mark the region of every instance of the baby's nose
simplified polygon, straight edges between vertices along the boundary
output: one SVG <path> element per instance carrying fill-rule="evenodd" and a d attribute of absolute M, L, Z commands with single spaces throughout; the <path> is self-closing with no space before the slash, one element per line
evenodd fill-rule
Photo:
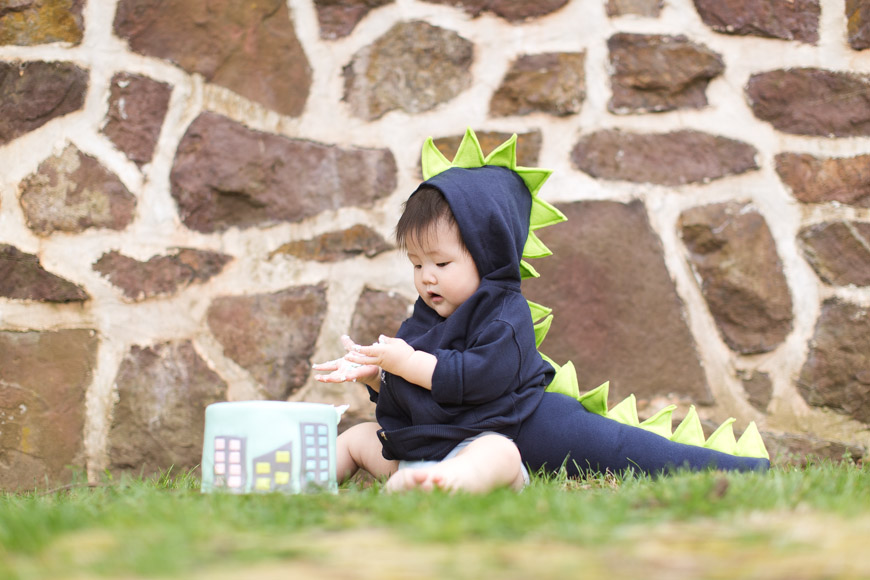
<path fill-rule="evenodd" d="M 436 279 L 435 272 L 433 268 L 429 267 L 423 267 L 422 280 L 426 283 L 435 283 Z"/>

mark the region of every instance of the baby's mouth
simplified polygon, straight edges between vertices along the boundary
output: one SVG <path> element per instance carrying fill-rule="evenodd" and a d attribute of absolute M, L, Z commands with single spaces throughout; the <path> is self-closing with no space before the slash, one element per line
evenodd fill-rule
<path fill-rule="evenodd" d="M 429 292 L 428 295 L 431 302 L 436 303 L 437 303 L 443 300 L 442 296 L 438 294 L 433 292 Z"/>

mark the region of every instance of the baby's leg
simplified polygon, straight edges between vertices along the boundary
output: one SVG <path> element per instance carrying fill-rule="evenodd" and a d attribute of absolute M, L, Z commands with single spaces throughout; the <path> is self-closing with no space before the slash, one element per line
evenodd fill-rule
<path fill-rule="evenodd" d="M 512 441 L 500 435 L 492 434 L 475 439 L 453 457 L 437 463 L 429 467 L 400 469 L 387 481 L 387 490 L 391 492 L 413 489 L 422 489 L 428 491 L 438 488 L 453 492 L 462 491 L 473 493 L 485 493 L 500 487 L 509 487 L 516 490 L 522 489 L 525 482 L 519 451 Z"/>
<path fill-rule="evenodd" d="M 337 479 L 339 483 L 344 482 L 355 474 L 360 468 L 377 478 L 391 476 L 398 469 L 398 462 L 385 459 L 382 454 L 382 447 L 377 433 L 380 428 L 378 424 L 373 422 L 369 422 L 356 425 L 348 429 L 338 436 L 336 442 L 336 463 Z"/>

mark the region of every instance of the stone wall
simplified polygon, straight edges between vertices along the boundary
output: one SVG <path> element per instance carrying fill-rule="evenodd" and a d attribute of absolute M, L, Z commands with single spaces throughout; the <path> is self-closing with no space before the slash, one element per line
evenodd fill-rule
<path fill-rule="evenodd" d="M 543 277 L 526 283 L 528 297 L 554 307 L 557 316 L 543 350 L 559 362 L 574 360 L 584 389 L 610 379 L 616 400 L 634 391 L 643 415 L 675 401 L 683 414 L 693 402 L 706 420 L 756 420 L 777 457 L 862 455 L 870 437 L 870 57 L 870 9 L 860 0 L 510 0 L 215 0 L 13 0 L 0 3 L 0 488 L 19 488 L 67 481 L 76 470 L 98 479 L 105 470 L 142 472 L 196 466 L 200 456 L 204 406 L 218 400 L 283 399 L 352 404 L 345 425 L 372 416 L 367 398 L 356 385 L 322 386 L 312 380 L 310 363 L 340 356 L 339 336 L 347 331 L 362 343 L 395 331 L 414 298 L 409 269 L 390 238 L 402 202 L 419 181 L 419 147 L 430 134 L 450 157 L 467 125 L 477 130 L 486 152 L 514 132 L 520 135 L 519 163 L 556 170 L 541 193 L 571 219 L 540 234 L 556 255 L 536 264 Z"/>

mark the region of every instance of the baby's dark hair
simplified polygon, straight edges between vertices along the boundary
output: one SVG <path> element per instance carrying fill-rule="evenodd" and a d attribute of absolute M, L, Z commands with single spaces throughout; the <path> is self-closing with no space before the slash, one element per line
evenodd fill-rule
<path fill-rule="evenodd" d="M 405 202 L 402 214 L 397 224 L 395 234 L 397 244 L 403 250 L 407 250 L 407 244 L 409 240 L 419 243 L 428 232 L 430 227 L 435 226 L 442 218 L 449 226 L 458 227 L 452 211 L 446 199 L 441 191 L 434 187 L 423 185 Z"/>

